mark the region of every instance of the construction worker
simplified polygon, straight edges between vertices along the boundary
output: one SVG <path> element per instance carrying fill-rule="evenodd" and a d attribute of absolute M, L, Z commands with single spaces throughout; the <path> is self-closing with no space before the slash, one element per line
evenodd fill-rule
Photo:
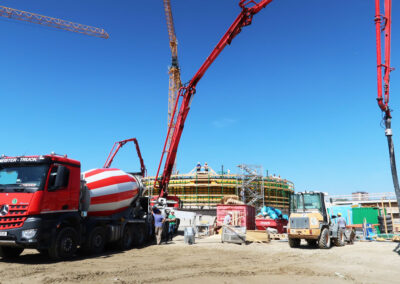
<path fill-rule="evenodd" d="M 165 218 L 162 215 L 160 210 L 159 209 L 155 209 L 153 214 L 154 218 L 155 231 L 156 237 L 157 245 L 161 245 L 162 236 L 163 230 L 163 223 L 165 222 Z"/>
<path fill-rule="evenodd" d="M 198 162 L 196 168 L 198 173 L 199 172 L 201 171 L 201 164 L 202 163 Z"/>
<path fill-rule="evenodd" d="M 172 210 L 169 215 L 168 217 L 169 225 L 168 232 L 167 241 L 170 240 L 172 241 L 176 226 L 176 218 L 174 210 Z"/>
<path fill-rule="evenodd" d="M 226 225 L 231 225 L 232 219 L 232 213 L 230 212 L 228 212 L 226 216 L 224 218 L 223 224 Z"/>
<path fill-rule="evenodd" d="M 339 228 L 344 229 L 345 229 L 347 224 L 346 225 L 346 221 L 345 218 L 343 218 L 341 213 L 340 212 L 336 215 L 338 216 L 337 223 L 339 227 Z"/>
<path fill-rule="evenodd" d="M 207 162 L 206 161 L 204 165 L 204 169 L 207 173 L 209 170 L 209 168 Z"/>

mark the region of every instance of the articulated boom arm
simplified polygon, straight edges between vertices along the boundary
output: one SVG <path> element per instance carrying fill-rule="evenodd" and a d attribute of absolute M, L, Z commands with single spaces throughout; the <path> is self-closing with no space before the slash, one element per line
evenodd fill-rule
<path fill-rule="evenodd" d="M 172 117 L 174 117 L 180 96 L 182 100 L 175 127 L 172 130 L 172 139 L 167 151 L 165 151 L 169 135 L 171 131 L 171 127 L 169 127 L 161 158 L 153 187 L 157 187 L 157 182 L 160 189 L 160 196 L 163 197 L 168 194 L 167 188 L 170 178 L 175 160 L 179 143 L 187 116 L 190 109 L 190 103 L 196 91 L 196 86 L 205 73 L 218 56 L 227 45 L 230 44 L 234 37 L 241 32 L 242 28 L 251 24 L 253 16 L 268 5 L 273 0 L 263 0 L 258 2 L 254 0 L 241 0 L 239 5 L 242 9 L 241 12 L 206 60 L 191 80 L 186 86 L 180 88 Z M 164 156 L 166 152 L 168 153 L 165 162 L 164 169 L 161 180 L 157 180 Z"/>
<path fill-rule="evenodd" d="M 115 142 L 105 163 L 103 167 L 104 168 L 108 168 L 112 165 L 113 160 L 117 153 L 126 143 L 130 142 L 134 142 L 140 163 L 141 167 L 141 173 L 144 178 L 146 175 L 146 168 L 143 160 L 138 142 L 136 138 L 132 138 L 130 139 L 123 140 L 121 141 Z"/>
<path fill-rule="evenodd" d="M 392 119 L 389 104 L 390 78 L 390 72 L 395 69 L 390 66 L 390 55 L 391 33 L 391 10 L 392 0 L 384 0 L 384 16 L 380 12 L 380 4 L 381 0 L 375 0 L 375 5 L 376 11 L 375 15 L 376 33 L 377 59 L 377 80 L 378 94 L 377 99 L 378 105 L 382 112 L 384 112 L 385 130 L 385 134 L 387 138 L 392 177 L 394 188 L 399 209 L 400 209 L 400 187 L 397 172 L 395 157 L 394 145 L 392 137 L 391 120 Z M 385 62 L 382 64 L 382 48 L 381 33 L 384 33 L 384 52 Z M 382 78 L 382 68 L 384 73 Z M 382 19 L 383 21 L 383 27 L 382 24 Z"/>
<path fill-rule="evenodd" d="M 377 101 L 380 108 L 385 114 L 386 117 L 391 118 L 391 115 L 389 107 L 389 91 L 390 72 L 395 69 L 390 67 L 390 53 L 391 31 L 391 0 L 385 0 L 384 10 L 385 14 L 383 16 L 380 12 L 380 0 L 375 0 L 375 4 L 376 11 L 375 15 L 376 33 L 377 55 L 377 68 L 378 92 Z M 385 61 L 383 65 L 382 61 L 382 49 L 381 35 L 382 31 L 384 34 L 384 51 Z M 384 85 L 382 89 L 382 79 L 383 78 Z M 382 78 L 382 68 L 384 73 Z M 383 21 L 383 27 L 382 24 L 382 19 Z"/>

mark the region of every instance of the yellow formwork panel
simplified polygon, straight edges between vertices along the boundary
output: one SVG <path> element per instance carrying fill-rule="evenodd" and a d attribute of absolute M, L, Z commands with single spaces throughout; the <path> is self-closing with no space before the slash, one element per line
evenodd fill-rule
<path fill-rule="evenodd" d="M 219 204 L 222 198 L 228 195 L 238 195 L 240 191 L 241 182 L 236 175 L 209 175 L 202 173 L 201 176 L 184 174 L 185 175 L 172 175 L 168 188 L 169 194 L 178 196 L 182 201 L 184 206 L 205 206 L 214 207 Z M 275 178 L 267 178 L 265 177 L 263 181 L 261 180 L 255 182 L 259 184 L 264 181 L 264 188 L 265 204 L 269 206 L 273 206 L 281 208 L 289 208 L 289 196 L 294 190 L 294 184 L 288 180 Z M 146 177 L 144 183 L 149 188 L 153 195 L 159 194 L 158 189 L 153 190 L 154 177 Z"/>

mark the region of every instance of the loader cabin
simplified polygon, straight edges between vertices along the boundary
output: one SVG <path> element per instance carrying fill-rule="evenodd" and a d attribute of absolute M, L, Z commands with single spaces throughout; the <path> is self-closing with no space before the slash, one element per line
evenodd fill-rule
<path fill-rule="evenodd" d="M 303 213 L 316 212 L 320 212 L 326 222 L 328 221 L 327 212 L 325 204 L 324 196 L 326 195 L 322 192 L 299 192 L 291 195 L 290 202 L 290 213 Z"/>

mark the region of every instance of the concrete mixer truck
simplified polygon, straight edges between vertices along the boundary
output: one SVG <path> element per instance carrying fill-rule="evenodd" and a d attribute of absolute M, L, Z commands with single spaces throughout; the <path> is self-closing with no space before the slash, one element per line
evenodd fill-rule
<path fill-rule="evenodd" d="M 53 259 L 68 258 L 74 255 L 78 248 L 88 254 L 101 252 L 107 243 L 122 250 L 128 249 L 135 244 L 140 245 L 144 243 L 150 231 L 151 219 L 148 209 L 148 198 L 144 197 L 144 187 L 141 180 L 145 174 L 145 168 L 135 139 L 141 163 L 141 173 L 128 173 L 118 169 L 110 168 L 110 161 L 102 168 L 91 170 L 81 173 L 81 166 L 80 162 L 67 157 L 54 154 L 40 156 L 0 157 L 0 257 L 5 258 L 17 257 L 27 248 L 37 249 L 40 253 L 48 254 Z"/>

